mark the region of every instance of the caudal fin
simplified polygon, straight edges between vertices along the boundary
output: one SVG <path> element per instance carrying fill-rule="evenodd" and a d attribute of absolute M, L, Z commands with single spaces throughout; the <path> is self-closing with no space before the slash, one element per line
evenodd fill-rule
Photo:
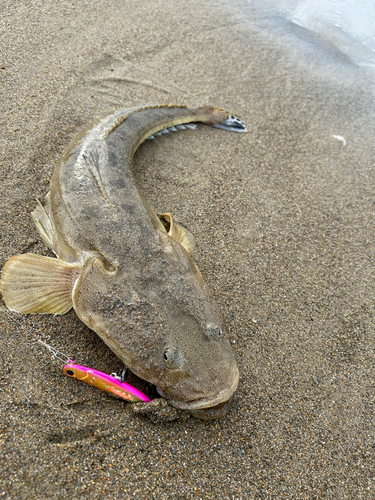
<path fill-rule="evenodd" d="M 220 108 L 204 106 L 204 107 L 198 109 L 197 114 L 203 113 L 207 115 L 207 119 L 203 120 L 199 120 L 208 125 L 230 131 L 237 132 L 248 132 L 244 123 L 241 119 L 226 111 Z"/>

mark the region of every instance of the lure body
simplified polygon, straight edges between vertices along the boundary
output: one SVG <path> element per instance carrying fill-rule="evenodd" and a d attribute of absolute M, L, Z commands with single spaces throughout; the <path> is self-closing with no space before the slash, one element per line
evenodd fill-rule
<path fill-rule="evenodd" d="M 69 376 L 76 379 L 87 383 L 93 386 L 131 402 L 147 402 L 151 401 L 146 395 L 134 387 L 126 383 L 121 382 L 112 376 L 91 368 L 75 364 L 73 361 L 69 360 L 69 362 L 63 367 L 63 371 Z"/>

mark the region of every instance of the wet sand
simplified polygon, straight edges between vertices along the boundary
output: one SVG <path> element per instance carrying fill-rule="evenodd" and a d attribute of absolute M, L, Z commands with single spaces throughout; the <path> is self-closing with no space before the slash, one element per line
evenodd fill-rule
<path fill-rule="evenodd" d="M 136 177 L 151 205 L 159 212 L 169 211 L 196 236 L 197 247 L 193 255 L 223 312 L 230 340 L 237 355 L 241 378 L 233 406 L 226 418 L 209 423 L 194 419 L 158 424 L 134 415 L 127 404 L 65 376 L 46 351 L 32 343 L 38 337 L 70 356 L 77 362 L 109 373 L 121 369 L 121 363 L 97 336 L 78 320 L 73 311 L 64 316 L 17 316 L 17 324 L 0 309 L 0 497 L 6 499 L 39 499 L 88 498 L 92 499 L 305 498 L 373 499 L 375 485 L 374 380 L 374 150 L 374 89 L 370 70 L 296 37 L 282 23 L 271 25 L 240 3 L 191 1 L 115 2 L 111 0 L 17 4 L 5 0 L 0 21 L 1 137 L 0 267 L 13 255 L 28 252 L 50 255 L 29 218 L 36 201 L 47 193 L 51 175 L 66 146 L 81 127 L 114 109 L 143 103 L 213 103 L 237 113 L 248 125 L 248 134 L 232 134 L 202 126 L 149 141 L 140 147 L 135 158 Z M 150 391 L 141 381 L 129 380 Z"/>

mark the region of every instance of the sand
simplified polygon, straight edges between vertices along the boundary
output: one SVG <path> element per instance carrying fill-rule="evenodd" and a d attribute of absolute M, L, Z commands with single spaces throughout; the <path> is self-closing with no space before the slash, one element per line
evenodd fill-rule
<path fill-rule="evenodd" d="M 244 2 L 181 0 L 177 3 L 164 0 L 149 2 L 109 0 L 22 2 L 4 1 L 1 7 L 0 29 L 1 129 L 0 267 L 13 255 L 28 252 L 50 255 L 29 218 L 36 201 L 47 193 L 51 175 L 63 151 L 80 128 L 116 108 L 145 103 L 217 104 L 239 115 L 248 124 L 248 134 L 232 134 L 204 126 L 144 143 L 135 155 L 135 174 L 149 202 L 159 212 L 169 211 L 196 236 L 195 259 L 222 310 L 230 339 L 238 359 L 241 381 L 228 417 L 210 423 L 191 419 L 157 425 L 133 414 L 128 405 L 88 386 L 67 378 L 45 350 L 32 342 L 39 337 L 81 363 L 109 373 L 121 370 L 121 363 L 94 333 L 80 322 L 73 311 L 64 316 L 16 316 L 18 324 L 0 309 L 0 499 L 126 499 L 131 498 L 180 499 L 373 498 L 375 485 L 374 384 L 374 197 L 375 191 L 373 141 L 374 114 L 372 73 L 369 69 L 296 37 L 277 19 L 271 24 Z"/>

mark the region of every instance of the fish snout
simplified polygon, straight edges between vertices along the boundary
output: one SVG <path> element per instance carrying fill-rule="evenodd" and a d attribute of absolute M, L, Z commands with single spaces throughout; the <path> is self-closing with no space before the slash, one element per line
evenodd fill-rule
<path fill-rule="evenodd" d="M 167 394 L 162 391 L 158 386 L 157 390 L 160 395 L 166 399 L 171 406 L 180 409 L 192 411 L 201 411 L 202 419 L 220 418 L 220 417 L 225 415 L 229 409 L 235 392 L 238 386 L 239 380 L 239 372 L 236 365 L 233 370 L 233 375 L 229 383 L 211 396 L 207 392 L 202 392 L 200 396 L 189 400 L 170 399 Z M 212 416 L 208 418 L 208 414 Z M 217 417 L 213 416 L 217 414 Z M 200 410 L 205 410 L 204 412 Z"/>

